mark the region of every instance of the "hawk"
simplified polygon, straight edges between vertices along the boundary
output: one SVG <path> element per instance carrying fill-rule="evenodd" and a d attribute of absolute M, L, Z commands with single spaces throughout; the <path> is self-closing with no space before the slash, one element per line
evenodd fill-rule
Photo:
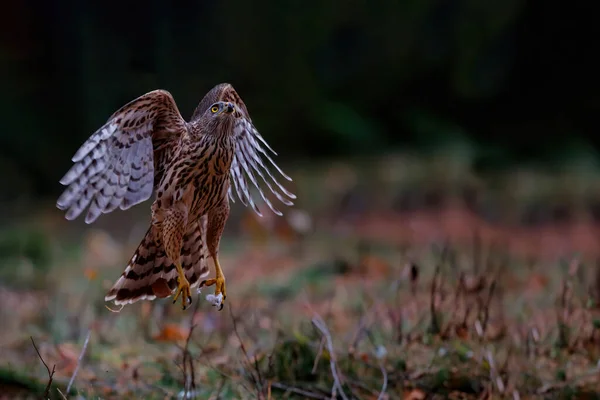
<path fill-rule="evenodd" d="M 111 212 L 117 208 L 125 210 L 156 195 L 151 207 L 152 223 L 121 276 L 106 295 L 105 300 L 120 305 L 174 295 L 173 304 L 180 298 L 184 310 L 191 302 L 191 288 L 215 285 L 216 305 L 222 310 L 226 296 L 225 278 L 218 257 L 220 239 L 230 211 L 229 201 L 235 201 L 233 190 L 244 205 L 251 207 L 258 215 L 262 215 L 250 193 L 250 181 L 262 199 L 275 214 L 282 215 L 265 194 L 262 184 L 283 204 L 291 206 L 296 196 L 281 185 L 269 168 L 272 167 L 287 180 L 292 180 L 275 163 L 268 152 L 276 154 L 255 128 L 244 103 L 231 84 L 223 83 L 214 87 L 202 98 L 188 123 L 183 119 L 171 94 L 163 89 L 144 94 L 120 108 L 77 151 L 71 160 L 75 163 L 59 182 L 67 187 L 57 201 L 57 208 L 66 211 L 65 219 L 74 220 L 87 208 L 85 222 L 91 224 L 101 214 Z M 216 277 L 199 281 L 209 274 L 208 258 L 212 258 Z"/>

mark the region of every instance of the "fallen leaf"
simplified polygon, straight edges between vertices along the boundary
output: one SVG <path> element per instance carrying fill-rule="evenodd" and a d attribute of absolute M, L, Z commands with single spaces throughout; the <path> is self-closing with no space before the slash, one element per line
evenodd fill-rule
<path fill-rule="evenodd" d="M 160 333 L 154 336 L 152 340 L 163 342 L 175 342 L 179 341 L 186 340 L 188 335 L 189 331 L 176 324 L 165 324 Z"/>
<path fill-rule="evenodd" d="M 411 389 L 413 390 L 406 391 L 405 390 L 403 399 L 406 400 L 421 400 L 425 399 L 426 395 L 425 394 L 422 390 L 418 389 Z"/>
<path fill-rule="evenodd" d="M 469 337 L 469 332 L 466 326 L 462 324 L 455 326 L 455 332 L 458 338 L 465 340 Z"/>

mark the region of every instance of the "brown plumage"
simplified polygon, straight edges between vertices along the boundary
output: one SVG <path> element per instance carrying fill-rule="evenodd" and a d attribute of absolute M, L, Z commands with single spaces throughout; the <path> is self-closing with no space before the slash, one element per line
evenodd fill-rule
<path fill-rule="evenodd" d="M 215 285 L 215 294 L 224 300 L 226 296 L 225 281 L 218 259 L 219 242 L 229 214 L 229 199 L 234 200 L 232 185 L 244 205 L 249 205 L 261 215 L 251 194 L 247 178 L 254 185 L 260 197 L 274 213 L 281 215 L 265 195 L 259 183 L 259 178 L 283 204 L 290 205 L 295 197 L 280 184 L 266 166 L 265 159 L 287 179 L 292 180 L 282 172 L 267 153 L 272 150 L 254 127 L 244 103 L 230 84 L 219 84 L 204 96 L 188 123 L 182 118 L 171 95 L 163 90 L 152 91 L 128 103 L 113 114 L 104 125 L 85 142 L 73 157 L 74 165 L 60 182 L 68 187 L 57 201 L 57 207 L 66 211 L 66 219 L 74 219 L 88 207 L 85 223 L 93 223 L 100 214 L 110 212 L 119 207 L 124 210 L 149 198 L 155 190 L 156 197 L 152 205 L 152 223 L 125 270 L 104 299 L 119 304 L 127 304 L 143 299 L 151 300 L 175 294 L 174 303 L 181 296 L 183 309 L 191 300 L 191 287 Z M 214 260 L 216 277 L 200 282 L 209 272 L 208 257 Z"/>

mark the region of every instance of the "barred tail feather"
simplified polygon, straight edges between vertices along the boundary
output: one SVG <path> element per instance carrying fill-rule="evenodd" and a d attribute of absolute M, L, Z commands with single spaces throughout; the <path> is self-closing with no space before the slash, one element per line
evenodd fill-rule
<path fill-rule="evenodd" d="M 105 296 L 105 301 L 113 301 L 117 305 L 131 304 L 139 300 L 152 300 L 172 296 L 177 286 L 177 271 L 173 261 L 167 257 L 163 246 L 154 229 L 150 227 L 121 276 Z M 181 253 L 181 262 L 186 276 L 192 288 L 196 287 L 202 278 L 206 277 L 209 273 L 208 262 L 208 256 L 206 246 L 206 217 L 204 216 L 189 227 L 188 232 L 184 235 Z"/>

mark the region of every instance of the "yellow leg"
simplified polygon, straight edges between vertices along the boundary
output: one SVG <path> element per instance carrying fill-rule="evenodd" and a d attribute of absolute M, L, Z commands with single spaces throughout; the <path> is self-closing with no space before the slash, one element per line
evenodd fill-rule
<path fill-rule="evenodd" d="M 181 294 L 182 309 L 185 310 L 188 304 L 191 304 L 192 300 L 191 294 L 190 285 L 179 262 L 178 261 L 175 265 L 177 269 L 178 275 L 178 288 L 172 304 L 176 303 L 176 302 Z"/>
<path fill-rule="evenodd" d="M 222 295 L 222 299 L 219 311 L 223 309 L 224 304 L 226 297 L 226 291 L 225 278 L 219 263 L 218 258 L 214 258 L 215 267 L 216 273 L 216 277 L 201 282 L 200 287 L 206 286 L 210 286 L 215 285 L 215 296 Z"/>

